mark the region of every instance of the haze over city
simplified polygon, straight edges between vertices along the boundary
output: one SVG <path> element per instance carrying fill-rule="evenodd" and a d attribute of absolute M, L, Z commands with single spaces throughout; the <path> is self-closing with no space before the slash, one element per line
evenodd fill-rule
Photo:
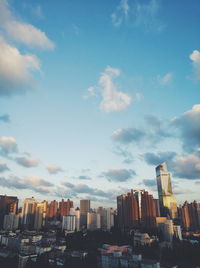
<path fill-rule="evenodd" d="M 179 202 L 199 200 L 200 180 L 200 38 L 199 30 L 200 24 L 200 4 L 198 0 L 188 1 L 184 0 L 174 1 L 149 0 L 143 1 L 127 0 L 107 1 L 87 0 L 59 1 L 35 0 L 0 0 L 0 192 L 23 199 L 34 196 L 38 201 L 69 198 L 78 205 L 80 199 L 90 199 L 95 206 L 116 206 L 116 197 L 133 189 L 145 189 L 157 198 L 157 192 L 155 167 L 165 160 L 172 178 L 173 192 Z"/>

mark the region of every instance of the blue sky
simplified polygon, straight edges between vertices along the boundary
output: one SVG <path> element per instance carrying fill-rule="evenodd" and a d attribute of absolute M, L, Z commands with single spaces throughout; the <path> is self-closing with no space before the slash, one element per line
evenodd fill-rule
<path fill-rule="evenodd" d="M 34 0 L 2 0 L 0 4 L 0 187 L 1 194 L 18 195 L 20 199 L 33 195 L 39 200 L 48 199 L 72 198 L 77 205 L 80 198 L 91 198 L 93 205 L 114 206 L 116 196 L 131 189 L 144 188 L 157 197 L 155 181 L 155 166 L 165 160 L 172 175 L 174 190 L 179 203 L 185 200 L 199 200 L 200 180 L 200 36 L 200 1 L 124 0 L 107 1 L 87 0 Z"/>

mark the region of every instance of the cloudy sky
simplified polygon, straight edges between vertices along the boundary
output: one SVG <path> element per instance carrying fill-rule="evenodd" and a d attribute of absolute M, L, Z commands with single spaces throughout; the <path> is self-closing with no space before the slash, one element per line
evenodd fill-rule
<path fill-rule="evenodd" d="M 153 0 L 58 0 L 0 0 L 0 194 L 16 195 L 21 199 L 32 196 L 39 200 L 48 199 L 72 198 L 77 206 L 80 198 L 90 198 L 93 202 L 93 206 L 115 206 L 116 196 L 131 189 L 144 188 L 157 197 L 155 174 L 155 166 L 166 160 L 172 176 L 173 189 L 180 204 L 186 199 L 190 201 L 195 199 L 199 201 L 200 181 L 200 6 L 199 0 L 179 0 L 175 1 Z"/>

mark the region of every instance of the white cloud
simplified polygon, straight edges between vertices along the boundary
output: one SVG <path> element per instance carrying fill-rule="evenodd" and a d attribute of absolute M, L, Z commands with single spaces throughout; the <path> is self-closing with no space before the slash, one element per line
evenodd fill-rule
<path fill-rule="evenodd" d="M 92 86 L 87 89 L 87 90 L 90 96 L 97 96 L 95 92 L 95 88 L 96 87 Z"/>
<path fill-rule="evenodd" d="M 135 128 L 129 128 L 125 129 L 119 128 L 121 129 L 118 129 L 113 132 L 111 137 L 113 141 L 115 141 L 124 144 L 129 144 L 133 142 L 139 143 L 141 141 L 145 138 L 146 138 L 146 134 L 143 130 Z"/>
<path fill-rule="evenodd" d="M 37 176 L 27 176 L 22 179 L 18 177 L 14 176 L 11 176 L 7 178 L 7 179 L 3 177 L 0 177 L 0 185 L 3 187 L 11 188 L 16 189 L 26 189 L 31 190 L 38 193 L 43 194 L 47 194 L 52 192 L 53 191 L 52 187 L 54 187 L 54 185 L 46 180 L 43 179 Z"/>
<path fill-rule="evenodd" d="M 44 16 L 41 5 L 38 4 L 38 6 L 37 4 L 34 8 L 33 6 L 33 14 L 39 19 L 43 19 L 44 17 Z"/>
<path fill-rule="evenodd" d="M 136 174 L 134 170 L 130 169 L 124 169 L 112 168 L 105 172 L 101 172 L 103 173 L 99 176 L 101 177 L 105 177 L 106 179 L 110 181 L 123 182 L 127 181 L 134 177 Z"/>
<path fill-rule="evenodd" d="M 44 32 L 32 25 L 19 20 L 19 19 L 12 14 L 9 8 L 8 1 L 4 0 L 1 0 L 0 7 L 0 27 L 4 29 L 4 30 L 8 35 L 10 37 L 14 40 L 15 40 L 31 47 L 36 47 L 44 49 L 53 49 L 54 45 L 52 41 L 48 39 L 48 38 Z"/>
<path fill-rule="evenodd" d="M 171 122 L 173 129 L 175 126 L 179 132 L 182 140 L 183 146 L 184 151 L 190 152 L 198 150 L 199 147 L 200 149 L 200 104 L 196 104 L 189 110 L 184 113 L 180 116 L 172 119 Z"/>
<path fill-rule="evenodd" d="M 54 165 L 47 165 L 46 168 L 50 174 L 56 174 L 63 171 L 61 167 Z"/>
<path fill-rule="evenodd" d="M 197 50 L 195 50 L 191 53 L 193 54 L 190 54 L 189 58 L 192 60 L 194 69 L 195 71 L 195 75 L 197 80 L 200 80 L 200 52 Z"/>
<path fill-rule="evenodd" d="M 182 156 L 175 158 L 172 164 L 173 171 L 174 175 L 181 178 L 194 179 L 199 179 L 200 177 L 200 156 L 195 154 L 190 154 L 188 155 Z"/>
<path fill-rule="evenodd" d="M 159 84 L 163 85 L 167 85 L 168 84 L 172 81 L 173 77 L 173 74 L 172 73 L 168 73 L 163 76 L 157 76 L 157 80 Z"/>
<path fill-rule="evenodd" d="M 115 12 L 112 13 L 111 16 L 112 21 L 113 25 L 117 27 L 121 25 L 123 21 L 127 18 L 129 11 L 129 7 L 128 0 L 121 0 L 119 5 L 117 7 L 115 11 Z"/>
<path fill-rule="evenodd" d="M 14 21 L 6 23 L 5 28 L 8 34 L 11 38 L 15 40 L 23 43 L 31 47 L 38 47 L 44 49 L 52 49 L 54 48 L 54 44 L 48 39 L 45 33 L 35 27 L 30 24 L 18 22 L 17 21 Z"/>
<path fill-rule="evenodd" d="M 119 4 L 111 15 L 112 23 L 115 27 L 120 27 L 118 26 L 122 25 L 125 21 L 128 26 L 141 27 L 142 27 L 147 31 L 155 31 L 159 32 L 163 30 L 164 26 L 157 17 L 159 9 L 160 9 L 160 0 L 149 0 L 144 3 L 141 3 L 141 1 L 134 0 L 130 1 L 126 0 L 121 0 Z"/>
<path fill-rule="evenodd" d="M 18 164 L 22 166 L 27 168 L 36 167 L 39 165 L 40 161 L 39 159 L 35 158 L 19 157 L 18 157 L 15 159 Z"/>
<path fill-rule="evenodd" d="M 21 54 L 19 50 L 15 47 L 10 45 L 0 36 L 0 52 L 1 50 L 0 57 L 0 95 L 10 95 L 19 93 L 25 91 L 31 80 L 32 80 L 31 71 L 36 70 L 40 70 L 40 64 L 39 60 L 35 55 L 27 54 Z"/>
<path fill-rule="evenodd" d="M 4 172 L 9 170 L 9 169 L 6 163 L 2 162 L 1 160 L 0 162 L 0 173 Z"/>
<path fill-rule="evenodd" d="M 18 150 L 17 146 L 16 139 L 12 137 L 7 137 L 4 136 L 0 137 L 0 154 L 5 156 L 9 154 L 10 153 L 16 153 Z"/>
<path fill-rule="evenodd" d="M 143 98 L 143 96 L 141 92 L 136 92 L 135 95 L 135 100 L 137 101 L 141 101 Z"/>
<path fill-rule="evenodd" d="M 55 186 L 50 182 L 48 182 L 48 181 L 41 178 L 37 176 L 31 175 L 33 176 L 25 176 L 24 179 L 21 180 L 22 183 L 26 185 L 30 185 L 34 187 L 38 187 L 42 186 L 49 187 Z"/>
<path fill-rule="evenodd" d="M 113 81 L 114 78 L 119 76 L 121 72 L 119 69 L 110 67 L 108 66 L 101 75 L 99 81 L 99 85 L 101 90 L 101 94 L 103 99 L 101 103 L 100 104 L 100 109 L 106 112 L 117 111 L 123 110 L 129 106 L 131 102 L 131 98 L 129 95 L 117 90 L 119 89 L 117 87 Z"/>

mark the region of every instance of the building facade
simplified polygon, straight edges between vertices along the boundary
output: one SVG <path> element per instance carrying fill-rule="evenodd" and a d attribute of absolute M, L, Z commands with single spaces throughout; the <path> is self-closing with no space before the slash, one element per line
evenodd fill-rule
<path fill-rule="evenodd" d="M 14 196 L 12 196 L 0 195 L 0 228 L 2 228 L 3 227 L 4 217 L 10 213 L 12 213 L 16 214 L 18 209 L 18 198 Z"/>
<path fill-rule="evenodd" d="M 33 229 L 34 227 L 34 222 L 36 209 L 37 205 L 37 201 L 32 197 L 33 198 L 26 198 L 23 203 L 22 212 L 22 225 L 23 225 L 25 229 Z"/>
<path fill-rule="evenodd" d="M 164 161 L 163 163 L 156 167 L 156 174 L 157 182 L 158 192 L 160 207 L 161 216 L 166 216 L 168 215 L 173 219 L 177 218 L 178 214 L 177 213 L 177 202 L 175 196 L 173 195 L 171 182 L 171 178 L 170 174 L 167 169 L 167 165 Z"/>

